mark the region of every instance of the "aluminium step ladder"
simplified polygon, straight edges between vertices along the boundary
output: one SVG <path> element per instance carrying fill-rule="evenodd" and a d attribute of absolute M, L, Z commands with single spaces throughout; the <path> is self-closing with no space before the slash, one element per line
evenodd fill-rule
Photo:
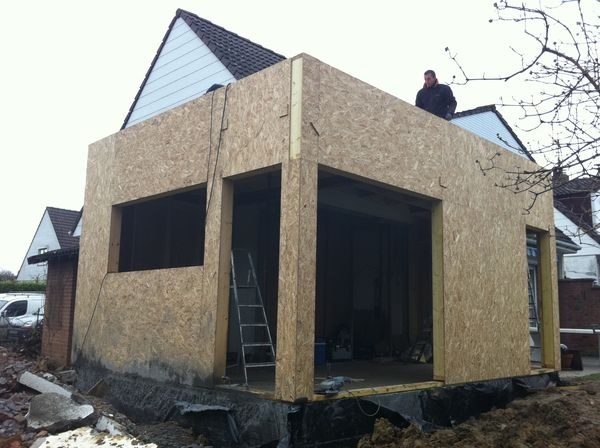
<path fill-rule="evenodd" d="M 248 387 L 248 377 L 247 368 L 275 367 L 275 352 L 260 289 L 258 284 L 254 265 L 250 251 L 243 249 L 233 249 L 231 253 L 231 288 L 233 292 L 234 302 L 237 312 L 241 349 L 241 360 L 244 374 L 245 384 Z"/>

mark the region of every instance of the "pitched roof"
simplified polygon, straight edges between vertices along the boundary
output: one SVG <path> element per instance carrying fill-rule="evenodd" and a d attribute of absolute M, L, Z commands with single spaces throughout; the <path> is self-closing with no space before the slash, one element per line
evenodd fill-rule
<path fill-rule="evenodd" d="M 600 179 L 596 177 L 581 177 L 566 181 L 563 183 L 554 186 L 554 195 L 559 197 L 564 196 L 581 195 L 582 197 L 592 192 L 600 190 Z"/>
<path fill-rule="evenodd" d="M 79 217 L 79 211 L 69 210 L 51 207 L 47 207 L 47 211 L 57 236 L 61 249 L 65 249 L 69 248 L 78 247 L 79 243 L 79 237 L 75 237 L 71 236 L 70 232 Z"/>
<path fill-rule="evenodd" d="M 580 250 L 580 246 L 576 244 L 576 243 L 557 227 L 555 227 L 555 236 L 557 241 L 560 241 L 569 245 L 572 245 L 579 248 Z"/>
<path fill-rule="evenodd" d="M 520 148 L 513 148 L 513 150 L 517 150 L 522 152 L 528 159 L 534 162 L 536 162 L 527 148 L 522 142 L 504 118 L 496 108 L 496 106 L 492 104 L 492 105 L 479 106 L 479 107 L 472 109 L 458 112 L 454 114 L 453 119 L 462 118 L 487 112 L 491 112 L 495 114 L 501 123 L 506 129 L 517 144 Z M 497 145 L 501 142 L 496 141 Z"/>
<path fill-rule="evenodd" d="M 581 216 L 574 212 L 567 206 L 561 202 L 558 198 L 554 197 L 554 207 L 573 223 L 581 229 L 583 234 L 587 235 L 591 238 L 597 243 L 600 244 L 600 235 L 591 227 L 583 220 Z"/>
<path fill-rule="evenodd" d="M 181 18 L 195 33 L 237 80 L 257 72 L 286 59 L 283 55 L 274 52 L 194 14 L 182 9 L 178 9 L 148 70 L 121 128 L 124 129 L 130 117 L 159 56 L 176 21 Z"/>

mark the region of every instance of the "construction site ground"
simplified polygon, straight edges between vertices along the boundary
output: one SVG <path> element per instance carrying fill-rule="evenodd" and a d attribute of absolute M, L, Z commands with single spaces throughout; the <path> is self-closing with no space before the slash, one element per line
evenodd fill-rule
<path fill-rule="evenodd" d="M 414 424 L 405 428 L 395 427 L 384 419 L 377 420 L 372 434 L 364 437 L 357 445 L 362 448 L 397 447 L 545 447 L 600 447 L 600 363 L 597 358 L 585 358 L 583 372 L 563 372 L 564 385 L 532 393 L 524 398 L 515 400 L 502 409 L 495 409 L 450 428 L 438 428 L 425 433 Z M 44 431 L 28 430 L 26 418 L 30 400 L 37 393 L 18 383 L 18 376 L 26 371 L 41 374 L 48 369 L 44 362 L 0 346 L 0 448 L 14 448 L 29 447 L 38 439 L 49 435 Z M 109 404 L 94 396 L 84 395 L 100 415 L 108 416 L 125 427 L 128 433 L 137 438 L 140 443 L 153 443 L 162 448 L 193 448 L 213 445 L 207 438 L 172 422 L 156 424 L 137 424 L 118 412 Z"/>
<path fill-rule="evenodd" d="M 377 420 L 372 434 L 362 438 L 358 444 L 358 448 L 426 448 L 435 447 L 490 448 L 494 447 L 513 448 L 531 447 L 536 448 L 600 448 L 600 362 L 598 358 L 583 358 L 584 371 L 563 371 L 560 376 L 563 384 L 556 387 L 534 392 L 523 398 L 514 400 L 502 409 L 495 409 L 450 428 L 439 428 L 425 433 L 414 424 L 404 428 L 397 428 L 384 419 Z"/>

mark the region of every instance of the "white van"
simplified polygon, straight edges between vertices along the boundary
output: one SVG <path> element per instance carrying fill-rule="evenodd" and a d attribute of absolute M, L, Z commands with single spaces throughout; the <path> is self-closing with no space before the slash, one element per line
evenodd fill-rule
<path fill-rule="evenodd" d="M 11 293 L 0 294 L 0 327 L 11 327 L 34 328 L 41 324 L 44 316 L 45 294 L 37 292 L 15 292 Z"/>

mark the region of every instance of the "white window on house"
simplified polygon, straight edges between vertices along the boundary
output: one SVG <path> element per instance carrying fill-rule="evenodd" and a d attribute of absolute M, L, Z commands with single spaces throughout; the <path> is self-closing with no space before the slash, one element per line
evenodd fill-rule
<path fill-rule="evenodd" d="M 38 248 L 38 255 L 44 254 L 44 253 L 48 252 L 48 247 L 40 247 L 42 248 Z M 43 266 L 47 264 L 47 262 L 41 262 L 36 264 L 39 266 Z"/>

